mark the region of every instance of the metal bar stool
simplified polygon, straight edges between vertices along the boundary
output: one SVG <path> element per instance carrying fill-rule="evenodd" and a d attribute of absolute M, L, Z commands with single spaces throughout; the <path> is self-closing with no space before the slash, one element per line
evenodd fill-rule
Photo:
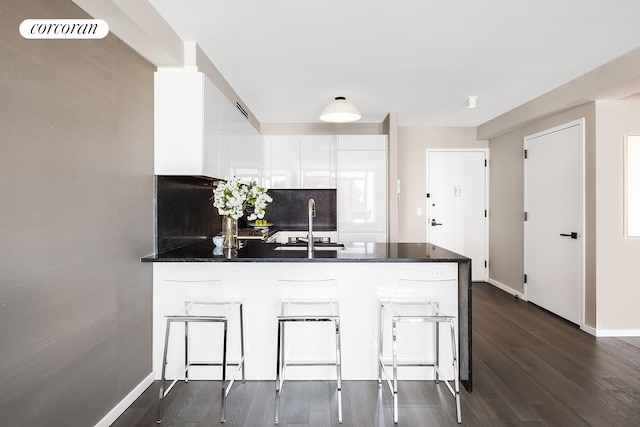
<path fill-rule="evenodd" d="M 382 384 L 384 378 L 393 397 L 393 413 L 394 423 L 398 423 L 398 367 L 433 367 L 435 371 L 435 382 L 439 383 L 441 379 L 455 400 L 457 423 L 462 422 L 459 386 L 459 373 L 457 353 L 455 317 L 443 314 L 440 310 L 438 301 L 426 299 L 423 290 L 428 288 L 429 281 L 400 279 L 393 295 L 379 295 L 380 311 L 379 356 L 379 370 L 378 383 Z M 434 360 L 422 362 L 399 362 L 397 345 L 398 325 L 405 322 L 412 323 L 433 323 L 434 351 Z M 444 323 L 448 323 L 450 331 L 452 355 L 453 375 L 453 381 L 447 379 L 442 376 L 440 365 L 440 326 Z M 383 345 L 385 312 L 391 316 L 392 358 L 390 363 L 383 356 Z M 388 366 L 392 368 L 391 376 L 387 370 Z"/>
<path fill-rule="evenodd" d="M 285 382 L 285 371 L 287 366 L 336 366 L 336 372 L 338 407 L 338 422 L 342 424 L 341 371 L 340 320 L 337 288 L 335 279 L 327 279 L 325 280 L 278 280 L 277 288 L 278 292 L 278 327 L 276 381 L 275 414 L 275 424 L 279 424 L 279 417 L 280 395 Z M 285 361 L 286 351 L 286 343 L 285 339 L 286 323 L 329 322 L 333 323 L 335 334 L 335 360 L 325 361 Z"/>
<path fill-rule="evenodd" d="M 189 368 L 193 366 L 220 366 L 222 379 L 221 400 L 221 423 L 226 422 L 226 399 L 238 374 L 241 373 L 241 381 L 245 383 L 245 371 L 243 309 L 243 301 L 238 299 L 220 300 L 204 301 L 186 301 L 183 309 L 173 315 L 166 316 L 166 331 L 165 335 L 161 385 L 159 393 L 159 402 L 157 418 L 157 424 L 162 422 L 165 398 L 179 379 L 184 374 L 185 383 L 189 381 Z M 221 362 L 213 361 L 189 361 L 189 323 L 216 323 L 222 325 L 222 358 Z M 166 378 L 167 356 L 171 325 L 179 322 L 184 324 L 184 356 L 185 366 L 166 389 Z M 229 362 L 228 357 L 228 323 L 236 312 L 239 320 L 240 340 L 240 360 L 236 362 Z M 206 281 L 211 286 L 212 290 L 217 287 L 221 289 L 221 281 Z M 236 366 L 235 370 L 227 377 L 228 366 Z"/>

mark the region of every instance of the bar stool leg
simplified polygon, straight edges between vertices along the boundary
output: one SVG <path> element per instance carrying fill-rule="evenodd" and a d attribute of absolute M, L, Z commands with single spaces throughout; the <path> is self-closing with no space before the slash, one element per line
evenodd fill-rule
<path fill-rule="evenodd" d="M 380 324 L 379 325 L 379 349 L 378 372 L 378 385 L 380 386 L 382 383 L 382 372 L 383 368 L 382 364 L 383 358 L 383 339 L 384 333 L 383 335 L 384 323 L 384 308 L 382 304 L 380 304 L 379 313 Z"/>
<path fill-rule="evenodd" d="M 454 323 L 451 319 L 449 322 L 451 331 L 452 353 L 453 359 L 454 381 L 454 385 L 456 408 L 456 414 L 458 424 L 462 423 L 461 412 L 460 394 L 459 387 L 459 380 L 457 348 L 455 334 L 455 327 Z"/>
<path fill-rule="evenodd" d="M 185 349 L 184 347 L 185 360 L 184 358 L 185 368 L 185 383 L 189 381 L 189 326 L 189 322 L 185 320 L 184 325 L 184 335 L 185 333 L 184 341 Z"/>
<path fill-rule="evenodd" d="M 279 424 L 279 408 L 281 388 L 280 378 L 281 374 L 281 363 L 283 363 L 284 356 L 283 351 L 283 334 L 284 322 L 278 320 L 277 354 L 276 379 L 275 413 L 275 424 Z"/>
<path fill-rule="evenodd" d="M 336 338 L 336 359 L 337 381 L 337 386 L 338 408 L 338 422 L 342 424 L 342 414 L 341 381 L 341 347 L 340 324 L 340 320 L 336 318 L 335 322 Z"/>
<path fill-rule="evenodd" d="M 241 353 L 242 373 L 242 383 L 245 383 L 245 366 L 244 359 L 245 361 L 244 346 L 244 334 L 243 311 L 243 304 L 241 303 L 239 308 L 240 324 L 240 347 Z"/>
<path fill-rule="evenodd" d="M 228 349 L 227 347 L 228 333 L 227 322 L 226 320 L 222 322 L 223 324 L 223 343 L 222 360 L 221 367 L 222 371 L 221 388 L 221 423 L 224 423 L 226 420 L 226 394 L 227 382 L 226 378 L 227 364 L 227 353 Z"/>
<path fill-rule="evenodd" d="M 392 347 L 393 369 L 393 413 L 394 423 L 398 424 L 398 377 L 397 354 L 397 319 L 394 317 L 392 321 Z"/>
<path fill-rule="evenodd" d="M 167 354 L 169 335 L 171 321 L 167 318 L 166 324 L 165 337 L 163 357 L 162 367 L 161 384 L 159 395 L 159 403 L 157 417 L 157 423 L 161 423 L 163 416 L 164 396 L 164 392 L 166 385 L 166 376 Z"/>
<path fill-rule="evenodd" d="M 440 340 L 440 322 L 433 322 L 434 328 L 434 340 L 435 338 L 434 347 L 434 362 L 437 367 L 435 370 L 435 383 L 439 383 L 440 379 L 440 352 L 439 348 Z"/>

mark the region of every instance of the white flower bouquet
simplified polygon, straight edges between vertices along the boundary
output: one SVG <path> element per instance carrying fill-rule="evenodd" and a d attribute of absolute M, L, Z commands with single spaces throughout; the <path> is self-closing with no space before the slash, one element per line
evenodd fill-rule
<path fill-rule="evenodd" d="M 218 213 L 224 217 L 228 216 L 236 220 L 244 215 L 245 208 L 252 206 L 253 212 L 246 218 L 250 221 L 264 218 L 266 208 L 268 203 L 272 202 L 272 198 L 267 194 L 267 189 L 259 186 L 254 183 L 247 184 L 243 183 L 236 179 L 225 181 L 220 181 L 217 186 L 213 191 L 214 207 L 218 208 Z"/>

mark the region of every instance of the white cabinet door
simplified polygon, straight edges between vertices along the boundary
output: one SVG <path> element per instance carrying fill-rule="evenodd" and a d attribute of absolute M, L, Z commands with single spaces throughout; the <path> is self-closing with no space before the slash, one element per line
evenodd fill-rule
<path fill-rule="evenodd" d="M 306 135 L 300 137 L 300 166 L 301 188 L 311 189 L 320 188 L 325 189 L 336 188 L 336 160 L 337 138 L 331 135 Z"/>
<path fill-rule="evenodd" d="M 270 188 L 279 188 L 296 189 L 300 188 L 300 136 L 269 136 L 270 160 L 271 169 L 270 172 Z"/>
<path fill-rule="evenodd" d="M 232 157 L 231 172 L 233 176 L 240 179 L 245 182 L 258 182 L 260 174 L 259 170 L 261 143 L 261 137 L 252 125 L 239 111 L 236 115 L 237 120 L 234 124 L 234 140 L 232 152 Z"/>
<path fill-rule="evenodd" d="M 336 188 L 336 157 L 337 143 L 336 136 L 330 135 L 272 135 L 265 138 L 265 156 L 263 160 L 267 177 L 264 181 L 269 188 L 282 188 L 293 189 L 304 188 L 308 189 L 329 188 Z"/>
<path fill-rule="evenodd" d="M 338 166 L 337 189 L 338 231 L 340 235 L 340 240 L 347 239 L 351 241 L 358 238 L 367 239 L 367 241 L 387 241 L 387 166 L 386 135 L 359 136 L 338 136 Z"/>
<path fill-rule="evenodd" d="M 156 175 L 201 175 L 213 177 L 221 177 L 221 150 L 220 129 L 221 107 L 229 103 L 218 89 L 203 73 L 178 71 L 155 72 L 154 83 L 154 170 Z"/>
<path fill-rule="evenodd" d="M 213 177 L 220 177 L 220 153 L 221 145 L 219 127 L 220 129 L 220 118 L 222 102 L 225 100 L 223 95 L 219 90 L 207 77 L 203 76 L 203 154 L 203 170 L 202 175 Z"/>
<path fill-rule="evenodd" d="M 203 161 L 203 77 L 201 73 L 183 72 L 155 72 L 154 79 L 154 166 L 156 175 L 202 175 Z"/>
<path fill-rule="evenodd" d="M 234 122 L 237 113 L 239 114 L 234 106 L 224 98 L 228 102 L 223 102 L 220 111 L 219 136 L 220 134 L 220 153 L 219 157 L 220 169 L 220 175 L 216 178 L 227 179 L 233 178 L 232 162 L 235 129 Z"/>

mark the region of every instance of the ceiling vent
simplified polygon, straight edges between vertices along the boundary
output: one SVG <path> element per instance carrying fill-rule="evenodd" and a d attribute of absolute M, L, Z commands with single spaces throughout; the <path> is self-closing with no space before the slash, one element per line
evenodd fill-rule
<path fill-rule="evenodd" d="M 246 110 L 236 101 L 236 106 L 239 111 L 248 119 L 248 114 Z"/>

